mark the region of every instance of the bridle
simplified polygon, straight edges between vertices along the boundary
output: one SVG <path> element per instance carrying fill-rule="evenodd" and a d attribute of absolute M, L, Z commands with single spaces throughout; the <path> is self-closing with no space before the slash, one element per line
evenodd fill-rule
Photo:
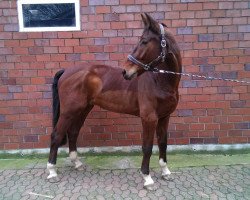
<path fill-rule="evenodd" d="M 130 61 L 136 65 L 142 67 L 144 70 L 154 72 L 154 73 L 169 74 L 181 76 L 186 76 L 190 77 L 199 78 L 210 80 L 218 80 L 229 81 L 239 83 L 243 83 L 250 84 L 250 81 L 241 80 L 233 79 L 221 78 L 209 76 L 200 75 L 196 74 L 184 73 L 180 72 L 176 72 L 160 69 L 152 66 L 156 63 L 160 64 L 159 63 L 160 60 L 162 64 L 165 60 L 166 56 L 166 41 L 164 28 L 162 24 L 159 24 L 161 33 L 161 44 L 162 50 L 159 56 L 148 64 L 145 64 L 141 62 L 131 55 L 131 54 L 127 57 L 129 61 Z"/>
<path fill-rule="evenodd" d="M 162 24 L 159 24 L 160 28 L 161 36 L 161 52 L 159 56 L 152 61 L 146 64 L 143 63 L 134 57 L 130 54 L 128 55 L 127 59 L 136 65 L 142 67 L 144 70 L 149 71 L 156 72 L 159 70 L 155 67 L 152 66 L 156 63 L 159 63 L 159 61 L 163 63 L 165 61 L 166 55 L 166 43 L 165 32 L 164 28 Z"/>

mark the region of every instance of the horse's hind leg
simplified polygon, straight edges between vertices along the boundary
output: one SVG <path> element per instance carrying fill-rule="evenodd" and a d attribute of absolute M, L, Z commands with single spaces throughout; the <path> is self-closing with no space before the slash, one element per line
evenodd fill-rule
<path fill-rule="evenodd" d="M 156 128 L 158 142 L 159 152 L 159 164 L 162 170 L 162 176 L 164 179 L 168 179 L 167 178 L 171 173 L 167 166 L 166 149 L 167 151 L 167 132 L 169 121 L 169 115 L 168 117 L 162 118 L 158 120 L 157 129 Z"/>
<path fill-rule="evenodd" d="M 69 125 L 67 117 L 63 116 L 60 116 L 57 124 L 53 131 L 53 132 L 51 136 L 51 144 L 49 158 L 47 165 L 47 169 L 49 170 L 49 176 L 46 178 L 49 179 L 55 177 L 57 177 L 56 169 L 55 168 L 57 157 L 58 148 L 61 146 L 66 135 Z"/>
<path fill-rule="evenodd" d="M 77 140 L 79 133 L 80 130 L 83 125 L 86 118 L 88 114 L 94 106 L 90 105 L 86 107 L 82 113 L 75 117 L 74 123 L 72 125 L 68 133 L 69 145 L 69 156 L 71 160 L 72 163 L 74 163 L 76 169 L 79 170 L 83 170 L 83 164 L 78 157 L 77 152 L 77 145 L 76 147 Z"/>

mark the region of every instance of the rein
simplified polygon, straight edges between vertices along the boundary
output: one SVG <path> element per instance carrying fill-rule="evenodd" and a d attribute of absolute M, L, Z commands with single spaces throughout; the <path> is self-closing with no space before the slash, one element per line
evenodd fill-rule
<path fill-rule="evenodd" d="M 162 24 L 159 24 L 161 33 L 161 44 L 162 50 L 159 56 L 155 59 L 149 63 L 147 64 L 145 64 L 141 62 L 131 55 L 131 54 L 127 56 L 128 60 L 137 65 L 143 68 L 144 70 L 149 71 L 157 72 L 158 70 L 157 68 L 153 67 L 154 62 L 155 63 L 158 63 L 159 61 L 163 62 L 165 61 L 166 53 L 166 45 L 165 32 L 164 28 Z"/>

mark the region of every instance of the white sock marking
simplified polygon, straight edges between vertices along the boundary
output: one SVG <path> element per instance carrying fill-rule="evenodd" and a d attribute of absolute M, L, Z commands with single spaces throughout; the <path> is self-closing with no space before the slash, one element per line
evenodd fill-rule
<path fill-rule="evenodd" d="M 144 181 L 144 186 L 147 186 L 155 184 L 154 183 L 153 178 L 152 180 L 150 173 L 149 175 L 143 174 L 142 173 L 143 178 L 145 182 Z"/>
<path fill-rule="evenodd" d="M 76 170 L 77 169 L 80 168 L 83 164 L 79 159 L 77 155 L 77 152 L 75 151 L 73 151 L 69 153 L 69 156 L 71 160 L 75 165 Z"/>
<path fill-rule="evenodd" d="M 57 177 L 57 171 L 56 173 L 55 165 L 50 163 L 47 163 L 47 168 L 49 172 L 49 176 L 46 178 L 49 179 L 55 177 Z"/>
<path fill-rule="evenodd" d="M 166 161 L 165 163 L 164 160 L 162 158 L 159 160 L 159 164 L 162 170 L 162 176 L 166 176 L 171 174 L 170 170 L 168 169 Z"/>

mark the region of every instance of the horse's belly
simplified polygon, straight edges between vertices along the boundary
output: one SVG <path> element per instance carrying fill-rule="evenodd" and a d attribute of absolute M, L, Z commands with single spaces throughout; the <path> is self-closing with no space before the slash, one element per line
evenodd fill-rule
<path fill-rule="evenodd" d="M 93 100 L 93 104 L 96 105 L 97 105 L 104 109 L 115 112 L 122 113 L 130 114 L 135 115 L 139 115 L 139 109 L 137 99 L 138 98 L 132 97 L 136 95 L 134 94 L 127 94 L 125 95 L 118 91 L 107 91 L 107 92 L 100 94 L 95 98 Z"/>

